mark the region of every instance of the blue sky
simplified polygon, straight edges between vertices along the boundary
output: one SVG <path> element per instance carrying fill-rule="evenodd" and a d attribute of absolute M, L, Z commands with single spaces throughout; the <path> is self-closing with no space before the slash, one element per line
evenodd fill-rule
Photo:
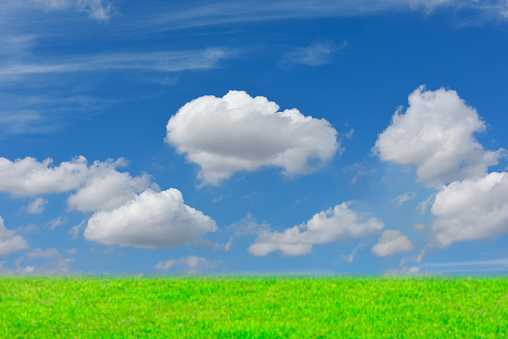
<path fill-rule="evenodd" d="M 507 171 L 508 125 L 508 3 L 504 1 L 405 0 L 204 2 L 73 0 L 6 0 L 0 11 L 0 273 L 193 274 L 265 273 L 272 274 L 383 274 L 387 273 L 506 274 L 508 267 L 508 175 Z"/>

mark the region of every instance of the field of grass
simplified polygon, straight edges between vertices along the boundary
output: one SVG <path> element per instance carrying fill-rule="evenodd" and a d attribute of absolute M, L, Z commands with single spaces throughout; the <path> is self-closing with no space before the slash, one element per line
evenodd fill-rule
<path fill-rule="evenodd" d="M 508 279 L 464 278 L 278 278 L 271 277 L 239 278 L 79 278 L 34 278 L 0 277 L 0 338 L 364 338 L 413 337 L 436 338 L 508 338 Z"/>

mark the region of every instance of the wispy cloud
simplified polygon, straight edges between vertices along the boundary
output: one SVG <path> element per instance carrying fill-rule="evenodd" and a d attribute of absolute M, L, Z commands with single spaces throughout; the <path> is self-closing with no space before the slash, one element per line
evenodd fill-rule
<path fill-rule="evenodd" d="M 56 11 L 70 11 L 86 13 L 90 19 L 100 21 L 108 21 L 112 15 L 116 14 L 117 10 L 108 0 L 6 0 L 3 5 L 5 12 L 22 11 L 30 10 L 35 11 L 51 12 Z"/>
<path fill-rule="evenodd" d="M 139 70 L 161 72 L 177 72 L 189 70 L 198 70 L 215 68 L 219 66 L 219 62 L 235 55 L 238 51 L 222 48 L 210 48 L 202 50 L 179 51 L 145 52 L 135 53 L 131 52 L 94 55 L 89 55 L 72 58 L 64 58 L 51 60 L 41 63 L 12 61 L 0 64 L 0 79 L 6 80 L 25 75 L 56 73 L 68 73 L 125 70 Z"/>
<path fill-rule="evenodd" d="M 298 48 L 286 54 L 281 60 L 281 64 L 286 65 L 297 65 L 320 66 L 332 62 L 334 54 L 347 46 L 347 42 L 345 41 L 340 45 L 336 45 L 328 41 L 323 42 L 315 42 L 304 48 Z"/>
<path fill-rule="evenodd" d="M 138 21 L 130 29 L 139 29 L 139 26 L 149 26 L 161 30 L 168 30 L 242 22 L 248 22 L 287 19 L 298 19 L 322 17 L 344 17 L 374 15 L 390 11 L 411 10 L 422 11 L 428 14 L 440 9 L 451 9 L 456 16 L 462 11 L 475 14 L 479 18 L 490 20 L 497 18 L 505 20 L 508 16 L 508 4 L 503 0 L 478 1 L 474 0 L 346 0 L 342 1 L 330 0 L 259 0 L 239 2 L 226 1 L 200 6 L 191 5 L 183 9 L 167 8 L 159 13 Z"/>
<path fill-rule="evenodd" d="M 476 266 L 507 266 L 508 268 L 508 258 L 502 258 L 504 259 L 483 260 L 469 261 L 453 262 L 433 263 L 429 263 L 423 264 L 423 266 L 432 267 L 453 267 Z"/>

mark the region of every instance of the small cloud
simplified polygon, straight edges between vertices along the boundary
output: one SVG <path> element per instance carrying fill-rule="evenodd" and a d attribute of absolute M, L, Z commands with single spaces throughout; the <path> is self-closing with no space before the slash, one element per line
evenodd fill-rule
<path fill-rule="evenodd" d="M 22 257 L 18 258 L 15 263 L 16 266 L 20 266 L 23 261 L 37 262 L 32 266 L 28 266 L 24 268 L 27 273 L 66 273 L 70 271 L 69 263 L 75 260 L 72 258 L 64 258 L 58 250 L 54 248 L 49 248 L 45 250 L 39 248 L 34 249 L 34 250 L 27 253 Z"/>
<path fill-rule="evenodd" d="M 86 220 L 85 218 L 80 224 L 76 225 L 69 230 L 68 234 L 71 235 L 72 239 L 77 239 L 78 236 L 82 228 L 83 230 Z"/>
<path fill-rule="evenodd" d="M 416 208 L 418 211 L 420 215 L 421 215 L 425 214 L 429 207 L 432 203 L 435 196 L 436 195 L 430 195 L 429 198 L 419 203 Z"/>
<path fill-rule="evenodd" d="M 58 227 L 66 223 L 67 223 L 68 219 L 67 217 L 61 217 L 61 216 L 59 217 L 54 219 L 49 222 L 45 225 L 45 228 L 50 228 L 48 229 L 53 230 Z"/>
<path fill-rule="evenodd" d="M 17 230 L 17 232 L 22 233 L 29 233 L 34 231 L 38 229 L 38 227 L 33 223 L 31 223 L 25 226 L 19 227 Z"/>
<path fill-rule="evenodd" d="M 70 248 L 72 249 L 67 249 L 66 252 L 67 253 L 70 255 L 76 255 L 78 252 L 79 251 L 75 248 Z"/>
<path fill-rule="evenodd" d="M 4 224 L 3 218 L 0 216 L 0 256 L 5 256 L 15 252 L 23 250 L 28 248 L 29 246 L 25 239 L 21 235 L 17 235 L 15 231 L 11 231 L 7 230 Z"/>
<path fill-rule="evenodd" d="M 396 230 L 385 230 L 382 234 L 377 244 L 376 244 L 370 249 L 376 256 L 381 257 L 389 256 L 405 251 L 410 251 L 414 249 L 413 243 L 404 235 L 402 235 L 400 231 Z"/>
<path fill-rule="evenodd" d="M 194 246 L 198 248 L 203 248 L 220 249 L 222 246 L 220 244 L 211 242 L 210 240 L 206 239 L 200 239 L 194 242 Z"/>
<path fill-rule="evenodd" d="M 39 197 L 32 201 L 26 209 L 28 213 L 33 214 L 39 214 L 43 212 L 47 203 L 47 200 L 41 197 Z"/>
<path fill-rule="evenodd" d="M 159 272 L 171 270 L 174 267 L 178 266 L 182 267 L 184 273 L 189 274 L 198 274 L 204 271 L 211 270 L 217 268 L 220 262 L 221 261 L 211 261 L 205 258 L 192 255 L 185 258 L 180 258 L 179 260 L 171 259 L 166 261 L 160 262 L 154 266 L 154 269 Z"/>
<path fill-rule="evenodd" d="M 319 66 L 324 65 L 330 63 L 333 59 L 333 55 L 339 51 L 347 46 L 347 42 L 345 40 L 341 45 L 337 46 L 330 42 L 326 41 L 324 42 L 315 42 L 306 47 L 297 49 L 285 55 L 281 60 L 281 64 L 286 65 L 298 65 Z"/>
<path fill-rule="evenodd" d="M 413 192 L 407 192 L 405 193 L 400 195 L 392 201 L 392 204 L 397 204 L 395 205 L 400 206 L 406 202 L 415 198 L 416 196 L 417 195 Z"/>
<path fill-rule="evenodd" d="M 358 181 L 358 179 L 369 174 L 373 170 L 369 170 L 366 161 L 361 161 L 348 166 L 342 169 L 343 174 L 344 173 L 352 173 L 353 175 L 352 180 L 351 178 L 351 183 L 354 184 Z"/>

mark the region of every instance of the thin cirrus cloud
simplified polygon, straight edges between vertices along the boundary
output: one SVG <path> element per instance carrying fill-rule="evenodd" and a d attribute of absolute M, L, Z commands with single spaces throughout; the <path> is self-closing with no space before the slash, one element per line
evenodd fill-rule
<path fill-rule="evenodd" d="M 71 11 L 82 12 L 88 14 L 89 18 L 98 21 L 108 21 L 110 18 L 116 11 L 115 7 L 107 0 L 6 0 L 6 4 L 4 5 L 9 11 L 36 10 L 41 10 L 45 12 L 52 11 Z"/>
<path fill-rule="evenodd" d="M 327 64 L 332 62 L 334 54 L 347 46 L 347 42 L 344 42 L 341 46 L 336 46 L 332 43 L 328 41 L 323 42 L 315 42 L 306 47 L 296 49 L 288 53 L 282 58 L 281 63 L 283 65 L 296 65 L 319 66 Z"/>
<path fill-rule="evenodd" d="M 381 257 L 389 256 L 405 251 L 410 251 L 414 249 L 414 245 L 408 238 L 406 235 L 401 234 L 401 232 L 397 230 L 385 230 L 376 244 L 370 249 L 376 256 Z"/>
<path fill-rule="evenodd" d="M 5 256 L 15 252 L 23 250 L 28 248 L 29 246 L 25 239 L 21 235 L 17 235 L 15 231 L 11 231 L 6 228 L 4 224 L 4 221 L 2 217 L 0 217 L 0 256 Z"/>
<path fill-rule="evenodd" d="M 178 72 L 188 70 L 195 70 L 215 68 L 218 67 L 220 61 L 231 57 L 237 53 L 236 51 L 224 48 L 209 48 L 204 50 L 178 51 L 146 52 L 134 53 L 130 52 L 95 55 L 91 55 L 57 60 L 49 60 L 43 63 L 32 63 L 27 60 L 23 62 L 15 61 L 5 62 L 0 65 L 0 78 L 6 80 L 17 80 L 21 76 L 44 74 L 51 74 L 85 72 L 125 70 L 139 70 L 159 72 Z"/>
<path fill-rule="evenodd" d="M 180 246 L 193 240 L 205 232 L 214 232 L 217 228 L 215 221 L 201 212 L 184 204 L 181 192 L 175 189 L 158 192 L 148 189 L 134 199 L 113 210 L 95 212 L 88 221 L 84 233 L 85 239 L 108 245 L 116 245 L 128 247 L 148 248 L 150 249 Z"/>
<path fill-rule="evenodd" d="M 315 169 L 308 164 L 310 158 L 324 162 L 331 159 L 341 149 L 337 139 L 337 131 L 325 120 L 305 116 L 296 109 L 278 112 L 279 105 L 260 96 L 253 98 L 243 91 L 231 91 L 223 97 L 203 96 L 186 104 L 168 121 L 166 142 L 176 147 L 177 151 L 185 154 L 187 160 L 201 166 L 198 178 L 202 180 L 202 184 L 217 185 L 223 180 L 228 179 L 237 171 L 253 171 L 263 166 L 282 167 L 285 175 L 304 174 Z"/>
<path fill-rule="evenodd" d="M 330 243 L 349 238 L 362 238 L 372 234 L 381 230 L 384 226 L 383 222 L 376 218 L 368 218 L 351 210 L 348 203 L 344 202 L 329 209 L 316 214 L 309 220 L 301 224 L 285 230 L 282 232 L 262 230 L 253 244 L 247 249 L 251 254 L 257 256 L 265 256 L 271 252 L 279 250 L 285 255 L 292 256 L 311 254 L 313 245 Z"/>
<path fill-rule="evenodd" d="M 422 11 L 428 14 L 439 9 L 453 10 L 456 14 L 465 13 L 472 14 L 480 20 L 508 19 L 508 4 L 503 0 L 494 0 L 486 2 L 474 0 L 350 0 L 343 1 L 325 0 L 316 1 L 308 0 L 278 0 L 273 1 L 265 0 L 256 0 L 258 1 L 238 2 L 226 1 L 197 6 L 191 3 L 185 8 L 168 8 L 159 14 L 150 16 L 131 25 L 130 29 L 142 26 L 147 26 L 163 30 L 167 30 L 242 22 L 311 18 L 322 17 L 346 17 L 372 15 L 377 15 L 388 12 L 405 10 L 414 11 Z"/>
<path fill-rule="evenodd" d="M 431 203 L 431 213 L 437 218 L 431 223 L 432 234 L 441 247 L 447 247 L 456 241 L 478 240 L 508 233 L 508 172 L 487 172 L 488 167 L 497 164 L 499 158 L 505 154 L 505 150 L 490 151 L 484 150 L 483 146 L 475 140 L 473 133 L 485 131 L 485 125 L 474 108 L 466 105 L 455 91 L 442 89 L 427 92 L 422 85 L 409 96 L 409 107 L 402 116 L 398 110 L 393 117 L 392 124 L 378 136 L 375 148 L 382 160 L 403 164 L 414 164 L 417 168 L 418 179 L 430 186 L 437 188 L 438 192 L 433 201 L 431 197 L 417 207 L 423 214 Z"/>

